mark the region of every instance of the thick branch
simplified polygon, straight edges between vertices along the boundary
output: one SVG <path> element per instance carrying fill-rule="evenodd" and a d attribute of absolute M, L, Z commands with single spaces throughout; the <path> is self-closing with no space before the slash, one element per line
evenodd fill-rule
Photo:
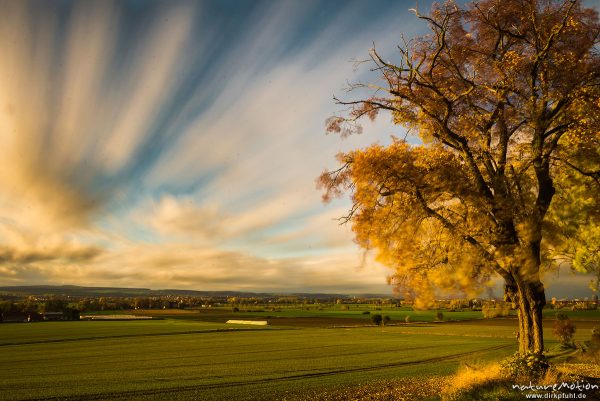
<path fill-rule="evenodd" d="M 445 228 L 456 237 L 461 239 L 471 246 L 489 263 L 491 268 L 498 274 L 504 278 L 508 277 L 508 273 L 499 265 L 492 254 L 480 243 L 472 236 L 464 233 L 460 233 L 457 227 L 446 218 L 430 207 L 419 189 L 415 188 L 414 194 L 421 207 L 426 214 L 438 220 L 442 225 Z"/>

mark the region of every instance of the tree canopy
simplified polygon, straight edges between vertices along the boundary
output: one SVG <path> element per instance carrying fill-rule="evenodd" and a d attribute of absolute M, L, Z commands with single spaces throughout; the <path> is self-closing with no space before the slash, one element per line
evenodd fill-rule
<path fill-rule="evenodd" d="M 503 278 L 506 298 L 518 309 L 520 352 L 543 351 L 541 312 L 546 300 L 540 273 L 544 260 L 556 260 L 559 255 L 571 255 L 575 266 L 590 253 L 589 235 L 584 230 L 597 230 L 599 220 L 600 138 L 600 27 L 597 11 L 583 7 L 580 1 L 526 0 L 481 0 L 462 7 L 451 1 L 434 5 L 429 14 L 414 13 L 430 27 L 430 34 L 404 41 L 395 59 L 388 60 L 372 48 L 370 54 L 373 67 L 380 77 L 378 82 L 352 84 L 351 91 L 369 89 L 372 94 L 355 100 L 335 100 L 351 108 L 346 115 L 331 117 L 327 122 L 327 131 L 347 135 L 358 132 L 360 118 L 374 119 L 382 112 L 389 112 L 394 123 L 403 126 L 422 140 L 420 146 L 395 138 L 389 146 L 376 145 L 338 155 L 341 168 L 323 173 L 318 181 L 326 199 L 351 191 L 353 205 L 346 219 L 351 222 L 358 243 L 364 248 L 375 250 L 379 261 L 395 269 L 389 280 L 404 293 L 424 302 L 440 289 L 473 292 L 485 287 L 492 276 Z"/>

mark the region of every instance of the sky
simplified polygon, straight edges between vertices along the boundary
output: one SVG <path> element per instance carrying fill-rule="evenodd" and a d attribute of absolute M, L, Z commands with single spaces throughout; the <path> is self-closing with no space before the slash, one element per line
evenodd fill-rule
<path fill-rule="evenodd" d="M 0 286 L 41 284 L 282 292 L 392 293 L 385 280 L 390 271 L 357 248 L 350 227 L 337 223 L 350 206 L 347 198 L 324 205 L 314 182 L 323 169 L 336 167 L 335 154 L 375 143 L 389 143 L 391 135 L 403 137 L 407 132 L 391 124 L 387 116 L 364 125 L 364 134 L 343 139 L 325 134 L 326 117 L 345 112 L 331 97 L 344 95 L 349 82 L 374 79 L 365 61 L 372 46 L 391 56 L 401 34 L 410 37 L 423 33 L 425 28 L 410 11 L 413 1 L 261 1 L 257 0 L 167 1 L 14 1 L 0 1 L 0 168 Z M 564 274 L 568 287 L 587 294 L 586 282 Z M 419 8 L 428 10 L 431 2 L 419 1 Z"/>

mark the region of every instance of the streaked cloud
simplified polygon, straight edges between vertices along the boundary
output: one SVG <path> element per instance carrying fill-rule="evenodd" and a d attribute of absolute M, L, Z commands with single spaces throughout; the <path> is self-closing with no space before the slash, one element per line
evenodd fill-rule
<path fill-rule="evenodd" d="M 389 140 L 390 134 L 406 134 L 383 119 L 365 126 L 364 134 L 344 141 L 324 134 L 324 120 L 338 109 L 331 97 L 342 92 L 347 80 L 365 79 L 369 69 L 356 69 L 352 60 L 365 58 L 374 40 L 382 51 L 393 51 L 401 30 L 408 37 L 422 29 L 403 2 L 380 0 L 374 2 L 330 1 L 227 2 L 189 1 L 150 2 L 95 0 L 54 2 L 26 1 L 0 1 L 0 50 L 4 56 L 0 68 L 0 201 L 0 284 L 46 283 L 204 289 L 211 290 L 389 292 L 385 278 L 389 271 L 366 258 L 353 242 L 351 230 L 334 220 L 348 209 L 347 199 L 323 207 L 313 182 L 322 170 L 335 164 L 333 156 L 340 151 Z"/>
<path fill-rule="evenodd" d="M 152 288 L 194 288 L 200 290 L 231 290 L 289 292 L 304 290 L 326 292 L 360 292 L 369 289 L 378 290 L 382 288 L 379 276 L 373 273 L 382 273 L 386 270 L 382 267 L 372 268 L 361 267 L 361 260 L 357 255 L 335 254 L 318 259 L 309 258 L 269 259 L 254 256 L 248 253 L 228 251 L 188 244 L 172 244 L 154 245 L 139 245 L 108 253 L 97 255 L 83 269 L 77 260 L 61 260 L 61 271 L 47 263 L 29 263 L 19 266 L 3 263 L 0 273 L 4 283 L 16 284 L 25 281 L 35 284 L 51 282 L 56 283 L 76 283 L 84 285 L 117 286 L 146 286 Z M 339 275 L 339 270 L 345 270 L 345 275 Z"/>
<path fill-rule="evenodd" d="M 66 248 L 62 247 L 58 247 L 49 249 L 44 249 L 37 251 L 31 249 L 21 250 L 13 248 L 5 247 L 0 248 L 0 263 L 4 264 L 8 264 L 12 263 L 20 265 L 27 265 L 39 262 L 57 261 L 76 262 L 84 262 L 93 259 L 102 252 L 97 248 L 89 247 L 75 247 L 71 246 Z"/>
<path fill-rule="evenodd" d="M 178 199 L 170 195 L 165 195 L 157 202 L 152 202 L 148 209 L 139 216 L 139 221 L 143 224 L 145 223 L 158 232 L 167 236 L 171 235 L 204 239 L 215 238 L 222 234 L 224 228 L 222 223 L 223 219 L 215 208 L 204 207 L 196 205 L 192 199 L 186 197 L 181 199 Z"/>

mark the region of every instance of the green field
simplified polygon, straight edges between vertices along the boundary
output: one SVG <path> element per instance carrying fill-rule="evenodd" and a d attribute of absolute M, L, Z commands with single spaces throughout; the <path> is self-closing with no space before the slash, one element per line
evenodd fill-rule
<path fill-rule="evenodd" d="M 334 309 L 328 309 L 320 310 L 316 309 L 300 310 L 284 310 L 272 312 L 268 311 L 262 312 L 238 312 L 238 316 L 252 316 L 259 317 L 272 316 L 276 318 L 295 317 L 351 318 L 357 318 L 369 320 L 371 315 L 376 314 L 387 315 L 394 321 L 403 323 L 406 316 L 410 316 L 411 320 L 414 322 L 420 321 L 425 322 L 430 322 L 436 320 L 436 311 L 415 311 L 411 309 L 389 308 L 384 308 L 379 309 L 367 308 L 352 308 L 348 310 Z M 459 311 L 455 312 L 449 311 L 443 311 L 445 320 L 462 320 L 479 319 L 483 317 L 481 311 Z M 369 314 L 364 313 L 369 311 Z"/>
<path fill-rule="evenodd" d="M 134 310 L 91 312 L 91 314 L 132 314 L 158 316 L 163 316 L 168 318 L 222 322 L 228 319 L 240 319 L 253 318 L 270 320 L 270 324 L 278 324 L 277 319 L 296 318 L 311 318 L 316 323 L 321 319 L 327 323 L 332 319 L 362 320 L 366 324 L 370 324 L 371 315 L 378 314 L 390 316 L 392 324 L 403 323 L 408 315 L 412 322 L 432 322 L 436 320 L 436 314 L 442 311 L 444 321 L 457 321 L 482 319 L 484 314 L 480 311 L 466 310 L 453 311 L 447 310 L 414 310 L 408 307 L 391 307 L 387 306 L 379 307 L 364 305 L 338 305 L 326 307 L 307 306 L 303 308 L 295 307 L 282 307 L 270 308 L 262 306 L 254 307 L 240 307 L 238 311 L 233 312 L 231 307 L 177 310 Z M 600 310 L 558 310 L 547 309 L 543 311 L 544 318 L 553 319 L 558 312 L 564 313 L 572 319 L 594 319 L 600 321 Z M 338 320 L 337 325 L 345 325 L 344 320 Z M 516 318 L 516 312 L 511 310 L 511 316 Z"/>
<path fill-rule="evenodd" d="M 457 322 L 401 324 L 396 326 L 339 328 L 267 326 L 255 327 L 191 320 L 193 314 L 174 312 L 170 315 L 185 318 L 143 321 L 98 321 L 0 324 L 0 400 L 48 399 L 95 399 L 244 400 L 293 399 L 311 392 L 328 391 L 377 380 L 419 376 L 447 375 L 455 371 L 461 364 L 500 358 L 515 352 L 514 330 L 516 322 L 512 319 L 481 320 Z M 548 346 L 552 346 L 551 330 L 547 329 Z M 586 329 L 577 334 L 583 338 L 588 336 Z M 590 319 L 588 326 L 599 323 Z M 169 310 L 161 314 L 169 317 Z"/>
<path fill-rule="evenodd" d="M 94 312 L 90 314 L 123 314 L 146 315 L 182 320 L 190 320 L 223 323 L 229 319 L 239 319 L 268 320 L 270 325 L 279 326 L 317 326 L 321 327 L 371 325 L 371 316 L 375 314 L 386 315 L 391 318 L 391 324 L 405 323 L 405 317 L 410 316 L 411 322 L 432 322 L 436 320 L 437 311 L 432 310 L 416 311 L 409 308 L 392 308 L 388 307 L 376 308 L 369 305 L 359 306 L 353 305 L 347 309 L 343 309 L 339 306 L 323 308 L 312 307 L 300 308 L 293 307 L 287 308 L 275 308 L 271 309 L 262 307 L 246 308 L 233 312 L 231 308 L 217 308 L 193 310 L 133 310 Z M 443 311 L 445 321 L 456 321 L 482 319 L 482 311 Z"/>

